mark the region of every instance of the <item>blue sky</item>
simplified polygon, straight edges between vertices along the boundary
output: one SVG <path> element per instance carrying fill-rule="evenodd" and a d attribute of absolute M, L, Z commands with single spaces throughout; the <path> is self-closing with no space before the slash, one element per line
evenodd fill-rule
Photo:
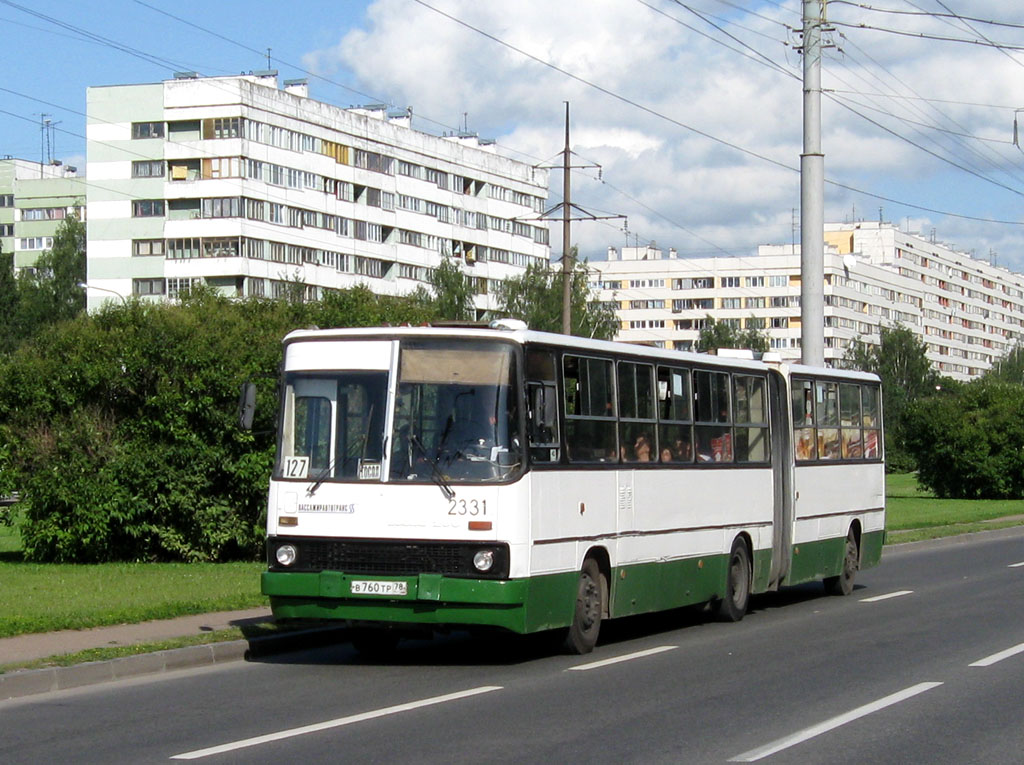
<path fill-rule="evenodd" d="M 37 160 L 40 154 L 39 114 L 47 112 L 56 123 L 55 157 L 83 164 L 85 88 L 94 85 L 159 81 L 182 69 L 217 76 L 266 67 L 266 47 L 283 79 L 308 76 L 312 97 L 342 106 L 377 101 L 413 108 L 416 127 L 434 133 L 463 127 L 497 140 L 502 151 L 534 164 L 551 159 L 561 150 L 563 101 L 572 103 L 573 147 L 582 159 L 603 167 L 573 173 L 574 201 L 596 212 L 625 214 L 626 222 L 576 224 L 572 236 L 589 258 L 602 257 L 608 245 L 653 241 L 686 254 L 751 255 L 760 243 L 789 243 L 799 195 L 798 167 L 801 142 L 799 0 L 386 0 L 278 2 L 120 0 L 86 3 L 63 0 L 0 0 L 4 44 L 0 48 L 0 153 Z M 1024 54 L 984 43 L 1023 44 L 1024 5 L 993 0 L 880 0 L 868 4 L 895 14 L 832 1 L 822 84 L 833 94 L 823 104 L 826 177 L 875 196 L 828 185 L 826 220 L 883 219 L 986 257 L 993 250 L 1000 265 L 1024 271 L 1024 153 L 1010 143 L 1014 109 L 1024 107 Z M 560 176 L 552 172 L 552 201 L 559 201 Z M 948 16 L 950 10 L 976 19 L 966 21 Z"/>

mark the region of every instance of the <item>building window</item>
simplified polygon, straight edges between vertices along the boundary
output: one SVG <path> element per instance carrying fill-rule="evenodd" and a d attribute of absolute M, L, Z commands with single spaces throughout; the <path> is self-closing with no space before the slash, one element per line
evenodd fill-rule
<path fill-rule="evenodd" d="M 135 200 L 132 204 L 132 217 L 159 217 L 165 215 L 165 202 L 162 200 Z"/>
<path fill-rule="evenodd" d="M 737 309 L 741 308 L 741 298 L 721 298 L 721 309 Z"/>
<path fill-rule="evenodd" d="M 188 295 L 193 287 L 198 285 L 203 281 L 202 278 L 168 278 L 166 281 L 166 295 L 171 298 L 176 298 Z"/>
<path fill-rule="evenodd" d="M 53 237 L 41 237 L 20 238 L 19 243 L 19 249 L 24 250 L 41 250 L 51 248 L 53 243 Z"/>
<path fill-rule="evenodd" d="M 0 224 L 0 237 L 9 237 L 13 236 L 14 228 L 13 224 Z"/>
<path fill-rule="evenodd" d="M 162 256 L 164 253 L 164 240 L 160 239 L 148 239 L 146 240 L 133 240 L 133 256 Z"/>
<path fill-rule="evenodd" d="M 14 207 L 14 198 L 13 194 L 7 194 L 5 195 L 0 195 L 0 207 Z"/>
<path fill-rule="evenodd" d="M 167 257 L 174 259 L 183 259 L 199 257 L 200 253 L 200 240 L 197 238 L 180 238 L 167 240 Z"/>
<path fill-rule="evenodd" d="M 164 124 L 161 120 L 160 122 L 136 122 L 132 123 L 132 139 L 138 139 L 161 138 L 165 137 L 165 128 Z"/>
<path fill-rule="evenodd" d="M 765 308 L 765 297 L 749 297 L 745 299 L 746 308 Z"/>
<path fill-rule="evenodd" d="M 239 239 L 235 237 L 233 238 L 206 238 L 202 240 L 203 257 L 237 257 L 239 254 Z"/>
<path fill-rule="evenodd" d="M 242 213 L 241 210 L 242 206 L 240 197 L 231 197 L 227 198 L 211 198 L 202 200 L 202 218 L 223 218 L 240 217 Z"/>
<path fill-rule="evenodd" d="M 726 288 L 738 288 L 740 285 L 740 277 L 736 276 L 728 276 L 724 277 L 721 277 L 721 287 Z"/>
<path fill-rule="evenodd" d="M 773 275 L 769 277 L 769 287 L 784 287 L 788 286 L 788 275 Z"/>
<path fill-rule="evenodd" d="M 41 208 L 23 209 L 21 212 L 21 221 L 27 221 L 52 220 L 63 220 L 66 216 L 66 208 L 60 207 L 56 208 Z"/>
<path fill-rule="evenodd" d="M 749 287 L 764 287 L 764 276 L 749 276 L 744 278 L 744 286 Z"/>
<path fill-rule="evenodd" d="M 229 118 L 217 118 L 213 119 L 212 132 L 212 138 L 218 139 L 225 138 L 236 138 L 241 136 L 241 123 L 242 121 L 240 117 L 231 117 Z"/>
<path fill-rule="evenodd" d="M 165 294 L 166 288 L 165 280 L 162 278 L 154 278 L 150 279 L 133 279 L 133 294 L 138 296 L 155 295 L 161 295 Z"/>
<path fill-rule="evenodd" d="M 164 162 L 161 160 L 141 160 L 132 162 L 132 178 L 155 177 L 164 177 Z"/>

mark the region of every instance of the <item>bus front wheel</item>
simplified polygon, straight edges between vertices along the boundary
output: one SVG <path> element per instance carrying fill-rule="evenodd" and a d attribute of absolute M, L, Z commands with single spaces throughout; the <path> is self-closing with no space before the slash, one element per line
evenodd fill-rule
<path fill-rule="evenodd" d="M 570 654 L 585 654 L 592 651 L 598 639 L 604 607 L 603 601 L 605 588 L 602 575 L 596 561 L 589 557 L 584 563 L 579 575 L 572 622 L 565 636 L 564 647 Z"/>
<path fill-rule="evenodd" d="M 829 577 L 823 580 L 825 588 L 829 594 L 843 596 L 851 594 L 854 588 L 854 580 L 858 565 L 859 552 L 856 540 L 851 532 L 846 541 L 841 573 L 837 576 Z"/>
<path fill-rule="evenodd" d="M 748 608 L 750 593 L 751 571 L 751 564 L 746 544 L 740 539 L 736 539 L 733 544 L 728 563 L 726 582 L 726 591 L 723 598 L 715 602 L 714 607 L 718 618 L 724 621 L 737 622 L 743 618 Z"/>

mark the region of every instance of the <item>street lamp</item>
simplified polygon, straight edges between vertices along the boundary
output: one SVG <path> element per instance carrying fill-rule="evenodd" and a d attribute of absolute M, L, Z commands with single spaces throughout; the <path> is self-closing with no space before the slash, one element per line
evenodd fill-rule
<path fill-rule="evenodd" d="M 123 304 L 127 306 L 128 302 L 124 296 L 118 292 L 110 289 L 94 285 L 90 285 L 83 281 L 77 282 L 77 287 L 87 291 L 90 289 L 102 291 L 115 295 L 121 300 Z"/>

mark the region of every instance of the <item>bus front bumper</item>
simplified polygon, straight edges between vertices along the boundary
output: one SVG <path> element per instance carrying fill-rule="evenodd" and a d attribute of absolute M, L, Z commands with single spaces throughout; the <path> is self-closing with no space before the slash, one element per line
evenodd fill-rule
<path fill-rule="evenodd" d="M 505 580 L 486 580 L 446 577 L 439 574 L 420 574 L 416 576 L 377 576 L 355 575 L 332 571 L 318 573 L 286 572 L 263 572 L 261 584 L 262 593 L 269 596 L 275 619 L 325 619 L 433 625 L 495 626 L 521 633 L 566 626 L 572 612 L 552 604 L 571 604 L 576 577 L 561 576 Z M 353 593 L 353 583 L 369 580 L 378 583 L 405 583 L 405 595 L 362 595 Z"/>

